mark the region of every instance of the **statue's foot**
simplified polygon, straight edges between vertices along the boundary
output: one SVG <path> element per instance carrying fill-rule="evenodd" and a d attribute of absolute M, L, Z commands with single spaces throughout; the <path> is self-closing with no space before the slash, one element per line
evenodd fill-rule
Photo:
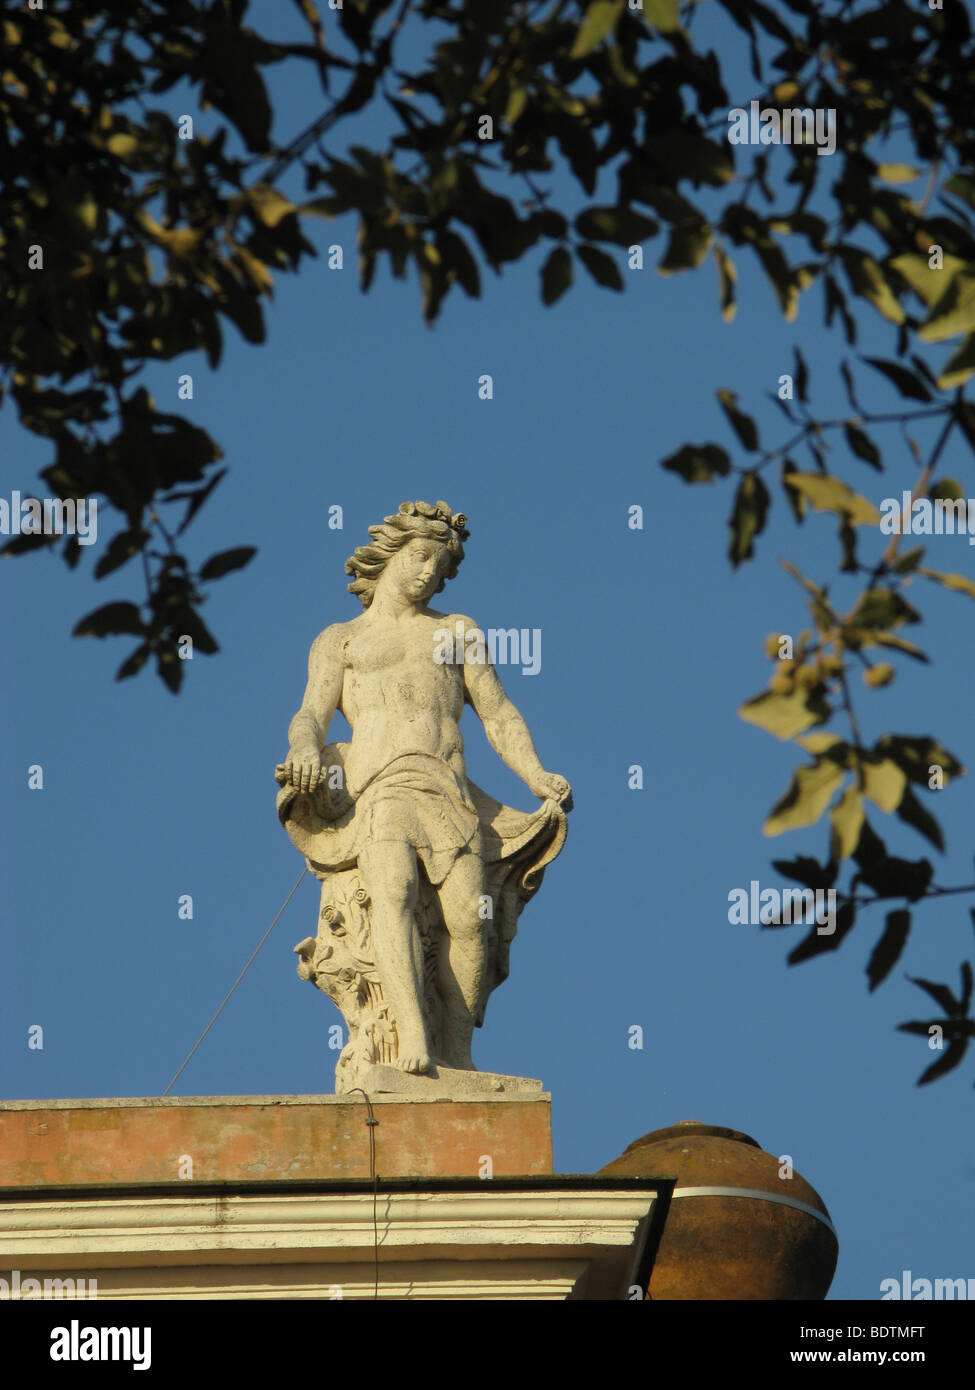
<path fill-rule="evenodd" d="M 427 1052 L 420 1050 L 411 1051 L 407 1050 L 394 1061 L 393 1065 L 406 1072 L 414 1074 L 420 1074 L 429 1073 L 432 1067 L 432 1060 Z"/>

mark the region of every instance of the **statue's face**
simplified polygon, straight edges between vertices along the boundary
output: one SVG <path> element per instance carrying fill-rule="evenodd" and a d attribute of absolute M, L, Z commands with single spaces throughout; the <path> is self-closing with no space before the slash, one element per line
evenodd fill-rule
<path fill-rule="evenodd" d="M 383 574 L 383 580 L 395 586 L 403 596 L 414 602 L 425 603 L 436 591 L 446 571 L 449 561 L 449 553 L 445 545 L 433 539 L 415 538 L 402 547 L 390 560 Z"/>

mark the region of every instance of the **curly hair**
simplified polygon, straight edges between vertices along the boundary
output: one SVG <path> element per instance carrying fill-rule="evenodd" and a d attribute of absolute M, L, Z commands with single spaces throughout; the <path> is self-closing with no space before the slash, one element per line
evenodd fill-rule
<path fill-rule="evenodd" d="M 463 541 L 469 537 L 465 514 L 453 514 L 449 505 L 440 499 L 435 506 L 423 501 L 403 502 L 395 515 L 384 517 L 384 524 L 367 527 L 373 542 L 357 548 L 345 563 L 345 572 L 356 577 L 348 586 L 348 591 L 358 596 L 365 609 L 373 602 L 376 587 L 386 566 L 393 555 L 413 539 L 433 539 L 446 547 L 449 558 L 447 568 L 435 592 L 440 592 L 448 579 L 454 578 L 464 557 Z"/>

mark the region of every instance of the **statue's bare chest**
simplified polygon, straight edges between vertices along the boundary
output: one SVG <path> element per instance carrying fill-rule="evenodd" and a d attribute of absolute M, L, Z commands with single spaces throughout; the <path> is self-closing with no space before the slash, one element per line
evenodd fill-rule
<path fill-rule="evenodd" d="M 345 696 L 365 713 L 371 705 L 391 707 L 452 704 L 458 699 L 463 700 L 459 668 L 436 661 L 435 624 L 422 624 L 404 630 L 392 625 L 368 630 L 350 639 L 345 646 Z"/>

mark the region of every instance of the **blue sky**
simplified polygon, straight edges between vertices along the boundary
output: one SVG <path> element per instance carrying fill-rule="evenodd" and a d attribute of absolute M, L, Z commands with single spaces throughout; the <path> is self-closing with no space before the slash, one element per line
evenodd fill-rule
<path fill-rule="evenodd" d="M 816 579 L 835 571 L 835 526 L 820 516 L 797 531 L 779 495 L 756 561 L 733 574 L 726 557 L 729 487 L 689 488 L 658 465 L 685 440 L 714 440 L 735 451 L 713 392 L 730 386 L 775 443 L 789 426 L 764 399 L 802 344 L 818 414 L 849 413 L 835 377 L 840 341 L 823 330 L 820 291 L 804 296 L 796 324 L 783 323 L 766 283 L 742 262 L 738 319 L 721 323 L 713 267 L 665 280 L 649 264 L 616 296 L 583 280 L 552 310 L 538 302 L 538 252 L 497 279 L 487 270 L 480 303 L 452 294 L 433 330 L 421 323 L 418 286 L 380 271 L 368 297 L 356 285 L 354 223 L 307 222 L 316 245 L 343 244 L 346 268 L 329 272 L 324 256 L 276 284 L 267 345 L 254 349 L 229 332 L 218 372 L 194 356 L 145 374 L 161 409 L 182 409 L 219 439 L 231 470 L 187 536 L 194 560 L 239 543 L 260 547 L 250 567 L 215 584 L 204 614 L 222 650 L 194 660 L 177 699 L 151 675 L 114 683 L 128 641 L 71 640 L 77 618 L 109 599 L 139 597 L 135 568 L 94 583 L 92 550 L 73 574 L 53 555 L 29 556 L 4 565 L 5 728 L 2 787 L 5 904 L 0 989 L 0 1093 L 7 1098 L 158 1095 L 168 1083 L 290 889 L 302 862 L 275 819 L 273 772 L 303 690 L 308 647 L 320 628 L 358 613 L 342 566 L 369 526 L 406 499 L 447 500 L 470 517 L 466 560 L 441 601 L 488 626 L 542 629 L 541 673 L 500 672 L 547 769 L 567 775 L 576 794 L 567 846 L 521 918 L 509 980 L 493 997 L 474 1049 L 480 1068 L 541 1078 L 552 1094 L 556 1171 L 593 1173 L 642 1133 L 687 1118 L 736 1127 L 793 1164 L 823 1195 L 841 1237 L 833 1297 L 875 1300 L 886 1276 L 970 1277 L 972 1270 L 971 1065 L 920 1091 L 913 1083 L 932 1055 L 894 1025 L 931 1012 L 904 973 L 956 983 L 972 930 L 963 899 L 923 907 L 902 962 L 873 996 L 863 971 L 884 919 L 869 913 L 836 955 L 788 969 L 784 958 L 804 930 L 729 925 L 728 893 L 755 878 L 784 887 L 770 859 L 825 851 L 825 826 L 768 841 L 760 826 L 798 761 L 798 752 L 739 720 L 737 704 L 766 685 L 765 635 L 808 625 L 799 590 L 778 566 L 784 555 Z M 179 1094 L 320 1093 L 333 1090 L 332 1005 L 296 975 L 292 945 L 314 929 L 319 885 L 308 878 L 176 1089 Z M 921 596 L 926 625 L 914 633 L 936 664 L 900 670 L 894 686 L 857 699 L 866 732 L 934 733 L 971 768 L 972 601 L 936 589 Z M 949 841 L 937 882 L 970 882 L 975 793 L 971 777 L 951 785 L 936 806 Z M 488 791 L 526 810 L 535 799 L 489 748 L 470 710 L 464 722 L 470 776 Z M 880 476 L 836 449 L 838 471 L 876 502 L 908 485 L 914 471 L 895 429 L 880 433 L 889 472 Z M 5 490 L 31 491 L 47 454 L 6 409 L 0 417 Z M 277 134 L 285 139 L 318 113 L 312 87 L 279 83 Z M 975 556 L 962 539 L 933 538 L 927 563 L 973 575 Z M 929 851 L 913 833 L 876 811 L 873 822 L 895 850 L 917 858 Z M 864 311 L 864 351 L 892 356 L 895 329 Z M 970 459 L 951 447 L 941 471 L 964 478 Z M 862 392 L 874 408 L 895 404 L 879 380 Z M 177 402 L 177 375 L 194 373 L 194 401 Z M 44 766 L 44 791 L 27 790 L 27 766 Z M 477 399 L 479 374 L 494 376 L 494 400 Z M 645 507 L 644 530 L 627 528 L 630 505 Z M 644 766 L 644 790 L 628 789 L 627 768 Z M 32 1024 L 44 1026 L 44 1051 L 27 1049 Z M 331 504 L 344 508 L 344 530 L 327 529 Z M 178 919 L 178 898 L 193 895 L 193 921 Z M 643 1026 L 644 1049 L 628 1048 L 630 1025 Z M 105 540 L 117 530 L 107 509 L 98 518 Z M 736 103 L 757 94 L 743 76 Z"/>

